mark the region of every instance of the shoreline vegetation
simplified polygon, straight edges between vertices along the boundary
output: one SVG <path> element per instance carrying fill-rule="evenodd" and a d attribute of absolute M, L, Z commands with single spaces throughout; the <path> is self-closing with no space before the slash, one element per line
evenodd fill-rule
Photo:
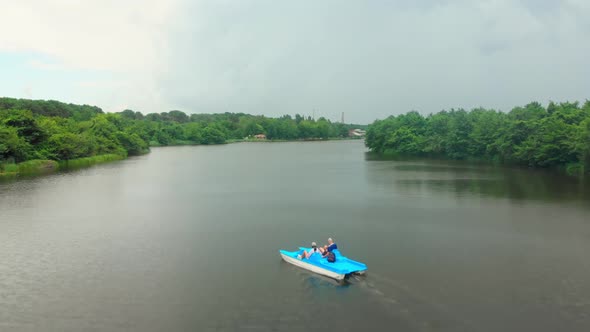
<path fill-rule="evenodd" d="M 543 169 L 555 169 L 570 175 L 582 177 L 590 175 L 590 101 L 586 101 L 582 106 L 578 102 L 550 103 L 545 107 L 535 101 L 522 107 L 516 107 L 507 113 L 490 109 L 478 108 L 467 111 L 463 109 L 453 109 L 424 116 L 415 111 L 381 120 L 377 120 L 368 127 L 365 143 L 371 152 L 377 156 L 386 157 L 402 156 L 436 158 L 490 163 L 498 165 L 517 166 Z"/>
<path fill-rule="evenodd" d="M 343 139 L 347 138 L 350 129 L 367 128 L 362 125 L 334 123 L 324 118 L 315 119 L 297 114 L 293 117 L 286 115 L 276 118 L 238 113 L 204 114 L 187 114 L 176 109 L 168 112 L 144 114 L 130 110 L 114 113 L 105 113 L 96 106 L 68 104 L 52 100 L 39 100 L 0 98 L 0 177 L 53 172 L 57 170 L 82 167 L 148 153 L 151 147 L 185 145 L 209 145 L 242 142 L 267 142 Z"/>
<path fill-rule="evenodd" d="M 33 175 L 48 174 L 56 172 L 60 170 L 68 170 L 82 168 L 104 163 L 126 159 L 123 155 L 109 154 L 106 155 L 102 155 L 61 161 L 49 160 L 31 160 L 14 164 L 8 164 L 4 165 L 4 169 L 0 170 L 0 178 L 5 177 L 5 178 L 26 175 Z"/>

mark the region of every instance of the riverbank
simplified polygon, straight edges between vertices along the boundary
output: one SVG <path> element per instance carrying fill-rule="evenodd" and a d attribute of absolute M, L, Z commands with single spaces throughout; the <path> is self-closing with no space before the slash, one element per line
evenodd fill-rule
<path fill-rule="evenodd" d="M 84 168 L 99 164 L 126 159 L 126 156 L 115 154 L 97 155 L 96 156 L 59 161 L 49 160 L 31 160 L 15 164 L 8 164 L 0 165 L 0 178 L 4 178 L 15 177 L 25 175 L 34 175 L 49 174 L 61 170 Z M 299 139 L 295 140 L 273 139 L 232 139 L 216 145 L 237 143 L 260 142 L 268 143 L 289 142 L 329 141 L 352 140 L 359 140 L 354 138 L 329 138 L 325 139 Z M 184 146 L 204 145 L 197 142 L 187 141 L 176 141 L 167 145 L 155 144 L 150 144 L 151 147 Z M 143 153 L 148 153 L 151 151 L 147 150 Z"/>
<path fill-rule="evenodd" d="M 5 164 L 0 167 L 0 177 L 10 177 L 19 175 L 32 174 L 36 174 L 49 173 L 53 172 L 59 168 L 58 162 L 51 160 L 31 160 L 16 164 Z"/>
<path fill-rule="evenodd" d="M 59 163 L 59 169 L 75 169 L 93 166 L 94 165 L 110 162 L 126 159 L 126 156 L 115 154 L 109 154 L 105 155 L 102 155 L 90 157 L 61 161 Z"/>
<path fill-rule="evenodd" d="M 508 165 L 520 165 L 524 167 L 562 170 L 566 174 L 579 176 L 588 175 L 590 170 L 590 100 L 583 104 L 566 102 L 557 104 L 552 102 L 545 106 L 534 102 L 521 107 L 516 107 L 508 112 L 501 112 L 491 109 L 475 108 L 470 111 L 453 109 L 425 116 L 414 111 L 376 121 L 369 126 L 366 135 L 366 144 L 370 150 L 379 153 L 396 153 L 413 156 L 435 156 L 453 160 L 481 160 Z"/>
<path fill-rule="evenodd" d="M 179 140 L 166 144 L 161 144 L 154 141 L 150 142 L 150 147 L 184 146 L 207 145 L 219 145 L 236 143 L 253 142 L 258 143 L 263 142 L 267 143 L 290 142 L 298 142 L 321 141 L 329 141 L 352 140 L 358 140 L 361 138 L 337 137 L 333 137 L 329 138 L 314 138 L 292 139 L 259 139 L 255 138 L 241 139 L 226 139 L 224 143 L 208 144 L 204 144 L 197 142 L 193 141 Z"/>
<path fill-rule="evenodd" d="M 246 139 L 230 139 L 225 142 L 229 144 L 231 143 L 254 142 L 258 143 L 263 142 L 271 143 L 286 142 L 299 142 L 322 141 L 331 141 L 354 140 L 359 140 L 359 138 L 354 138 L 344 137 L 346 138 L 338 137 L 333 137 L 329 138 L 314 138 L 292 139 L 258 139 L 254 138 Z"/>
<path fill-rule="evenodd" d="M 0 178 L 15 177 L 25 175 L 37 175 L 54 173 L 59 170 L 82 168 L 104 163 L 125 159 L 125 156 L 114 154 L 103 155 L 74 159 L 61 161 L 47 160 L 31 160 L 16 164 L 4 164 L 0 169 Z"/>
<path fill-rule="evenodd" d="M 504 162 L 482 158 L 473 157 L 464 159 L 455 159 L 449 158 L 443 155 L 418 155 L 406 154 L 387 150 L 383 152 L 378 152 L 372 151 L 366 152 L 365 156 L 367 160 L 394 161 L 436 161 L 452 163 L 459 165 L 474 165 L 486 167 L 494 167 L 520 169 L 535 171 L 542 171 L 584 179 L 590 175 L 587 168 L 582 163 L 572 163 L 564 165 L 556 165 L 548 167 L 541 167 L 529 166 L 514 162 Z"/>

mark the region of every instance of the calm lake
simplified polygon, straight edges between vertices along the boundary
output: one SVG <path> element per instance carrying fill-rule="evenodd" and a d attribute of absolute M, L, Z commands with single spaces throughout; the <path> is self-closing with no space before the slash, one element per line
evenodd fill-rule
<path fill-rule="evenodd" d="M 47 176 L 0 182 L 0 331 L 230 331 L 234 330 L 269 331 L 349 330 L 424 331 L 590 331 L 590 184 L 544 172 L 435 161 L 382 161 L 369 159 L 362 141 L 247 143 L 211 146 L 157 148 L 147 155 L 86 169 Z M 325 243 L 328 237 L 334 237 L 344 255 L 368 264 L 367 276 L 350 278 L 344 285 L 307 272 L 281 261 L 278 251 L 316 242 Z"/>

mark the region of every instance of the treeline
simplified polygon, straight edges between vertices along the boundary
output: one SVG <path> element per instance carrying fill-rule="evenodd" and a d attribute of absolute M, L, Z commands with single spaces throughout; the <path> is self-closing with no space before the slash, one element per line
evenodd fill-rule
<path fill-rule="evenodd" d="M 52 101 L 0 98 L 0 171 L 3 164 L 20 162 L 35 159 L 60 161 L 101 155 L 114 154 L 123 156 L 140 154 L 148 151 L 150 146 L 159 146 L 189 144 L 219 144 L 263 133 L 269 139 L 291 140 L 304 139 L 323 139 L 341 137 L 347 137 L 349 129 L 360 127 L 331 122 L 323 118 L 316 120 L 299 115 L 271 118 L 240 113 L 206 114 L 187 114 L 178 110 L 144 115 L 129 109 L 118 113 L 105 113 L 99 108 L 95 106 L 68 104 Z"/>
<path fill-rule="evenodd" d="M 81 121 L 88 120 L 98 114 L 102 114 L 104 112 L 97 106 L 84 105 L 68 104 L 53 100 L 37 100 L 8 98 L 0 98 L 0 110 L 29 110 L 37 115 L 49 116 L 70 117 L 77 121 Z"/>
<path fill-rule="evenodd" d="M 461 160 L 487 160 L 507 164 L 519 164 L 534 167 L 566 167 L 570 173 L 582 173 L 590 171 L 590 100 L 581 106 L 577 103 L 551 103 L 545 108 L 541 104 L 534 102 L 522 107 L 513 108 L 509 113 L 479 108 L 469 111 L 454 109 L 424 116 L 414 111 L 398 116 L 391 116 L 383 120 L 378 120 L 369 126 L 366 137 L 366 145 L 373 151 L 380 154 L 388 153 L 405 155 L 442 157 Z"/>

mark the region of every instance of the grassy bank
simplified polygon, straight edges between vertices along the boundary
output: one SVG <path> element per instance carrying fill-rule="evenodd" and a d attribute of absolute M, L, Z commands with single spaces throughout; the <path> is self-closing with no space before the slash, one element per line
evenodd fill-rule
<path fill-rule="evenodd" d="M 116 154 L 107 154 L 103 155 L 81 158 L 76 159 L 61 161 L 59 163 L 59 169 L 74 169 L 92 166 L 93 165 L 109 162 L 125 159 L 125 156 L 120 155 Z"/>
<path fill-rule="evenodd" d="M 246 139 L 229 139 L 225 141 L 228 143 L 251 142 L 270 142 L 268 143 L 277 142 L 298 142 L 321 141 L 329 141 L 352 140 L 360 140 L 359 138 L 339 137 L 332 137 L 328 138 L 313 138 L 291 139 L 258 139 L 254 138 Z"/>
<path fill-rule="evenodd" d="M 0 165 L 0 177 L 11 177 L 21 175 L 34 175 L 50 173 L 54 172 L 60 169 L 73 169 L 87 167 L 102 163 L 125 159 L 125 156 L 114 154 L 108 154 L 106 155 L 102 155 L 90 157 L 68 160 L 58 162 L 53 160 L 31 160 L 16 164 L 8 164 Z"/>
<path fill-rule="evenodd" d="M 198 142 L 187 140 L 175 140 L 171 142 L 169 142 L 166 144 L 162 144 L 156 141 L 150 141 L 149 144 L 150 147 L 156 147 L 175 146 L 184 146 L 201 145 L 205 145 Z"/>
<path fill-rule="evenodd" d="M 0 176 L 11 176 L 31 174 L 37 174 L 48 173 L 53 172 L 59 168 L 58 162 L 51 160 L 30 160 L 21 163 L 15 164 L 6 164 L 0 167 Z"/>
<path fill-rule="evenodd" d="M 0 164 L 0 177 L 12 177 L 20 175 L 33 175 L 51 173 L 60 170 L 75 169 L 87 167 L 98 164 L 110 162 L 125 159 L 125 156 L 117 154 L 106 154 L 96 156 L 59 161 L 49 160 L 31 160 L 16 164 L 12 163 L 8 164 Z M 327 139 L 298 139 L 294 140 L 274 139 L 229 139 L 224 143 L 255 142 L 289 142 L 343 140 L 351 139 L 349 138 L 329 138 Z M 201 145 L 203 145 L 193 141 L 183 141 L 177 140 L 170 144 L 164 146 Z M 155 142 L 150 142 L 150 146 L 163 146 Z M 145 150 L 144 153 L 149 153 L 149 150 Z"/>

